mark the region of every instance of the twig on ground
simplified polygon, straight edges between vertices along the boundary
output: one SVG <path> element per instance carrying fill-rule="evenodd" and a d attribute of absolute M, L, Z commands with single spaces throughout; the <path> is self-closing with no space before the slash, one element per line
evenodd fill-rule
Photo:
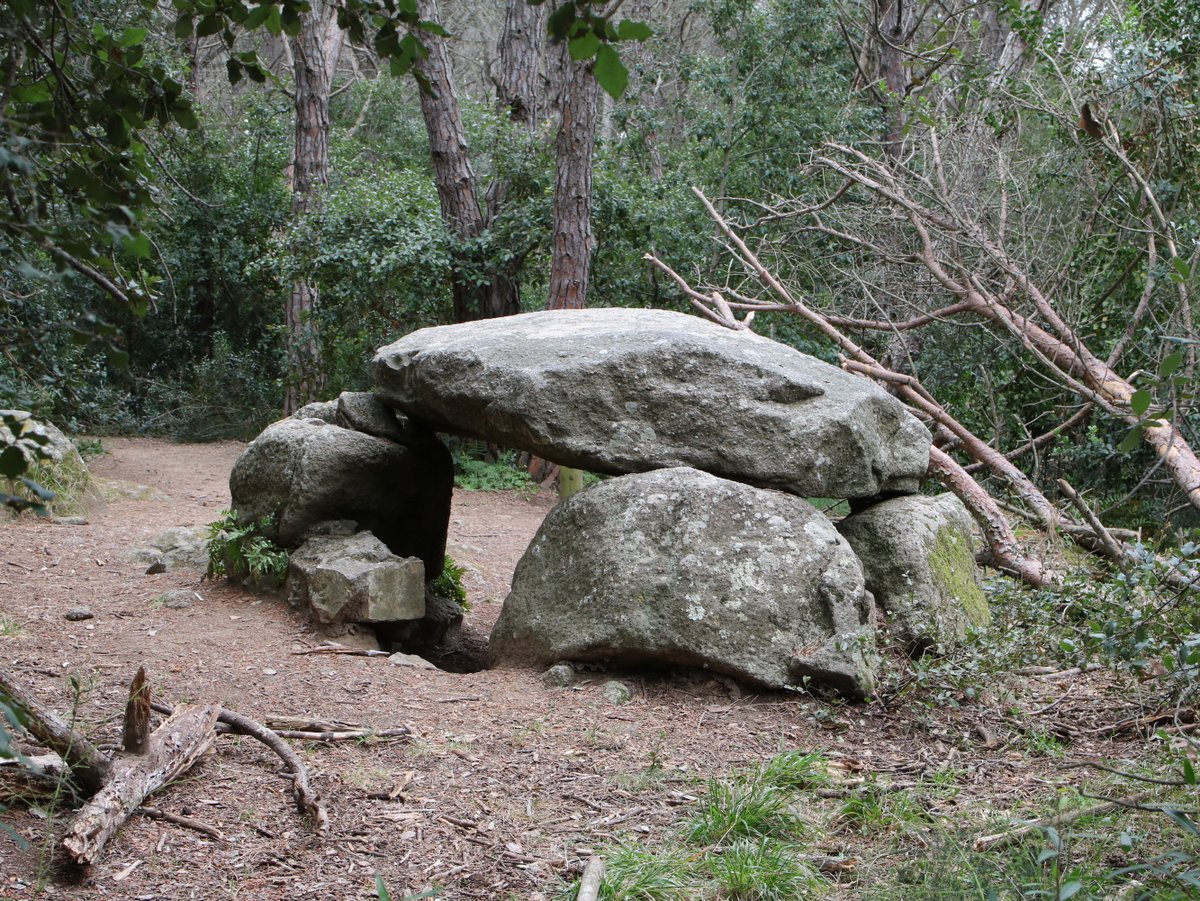
<path fill-rule="evenodd" d="M 1066 825 L 1087 817 L 1102 815 L 1123 806 L 1137 805 L 1152 795 L 1153 791 L 1145 791 L 1122 801 L 1110 800 L 1098 805 L 1074 811 L 1066 812 L 1053 816 L 1031 821 L 1003 832 L 979 837 L 973 844 L 973 850 L 977 852 L 993 850 L 1020 842 L 1030 835 L 1046 827 Z"/>
<path fill-rule="evenodd" d="M 314 655 L 343 655 L 350 656 L 383 657 L 391 656 L 390 652 L 372 649 L 354 648 L 337 645 L 335 646 L 323 646 L 292 652 L 293 655 L 301 656 Z"/>
<path fill-rule="evenodd" d="M 223 834 L 214 827 L 185 816 L 164 811 L 158 808 L 139 806 L 135 812 L 148 818 L 167 822 L 205 834 L 219 841 L 225 841 Z"/>
<path fill-rule="evenodd" d="M 228 711 L 222 711 L 217 720 L 232 728 L 235 732 L 255 738 L 264 744 L 279 756 L 286 766 L 293 781 L 293 793 L 298 809 L 313 818 L 318 834 L 323 835 L 327 833 L 329 826 L 328 812 L 310 787 L 306 768 L 294 750 L 276 733 L 249 717 Z M 169 705 L 154 703 L 152 709 L 169 716 L 171 712 Z"/>

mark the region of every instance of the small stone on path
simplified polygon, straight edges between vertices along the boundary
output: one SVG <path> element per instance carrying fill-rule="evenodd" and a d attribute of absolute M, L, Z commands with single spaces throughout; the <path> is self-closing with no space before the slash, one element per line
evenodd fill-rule
<path fill-rule="evenodd" d="M 569 663 L 560 663 L 549 667 L 543 675 L 541 680 L 544 687 L 553 688 L 569 687 L 575 680 L 575 671 Z"/>
<path fill-rule="evenodd" d="M 64 615 L 65 619 L 72 621 L 81 621 L 94 618 L 94 614 L 88 606 L 71 607 Z"/>
<path fill-rule="evenodd" d="M 436 669 L 438 668 L 424 659 L 418 656 L 398 652 L 392 654 L 387 658 L 389 663 L 393 665 L 400 666 L 411 667 L 421 669 Z"/>
<path fill-rule="evenodd" d="M 633 697 L 633 693 L 630 687 L 626 684 L 617 680 L 611 680 L 604 683 L 601 687 L 601 692 L 605 700 L 609 703 L 615 706 L 621 706 L 630 702 Z"/>

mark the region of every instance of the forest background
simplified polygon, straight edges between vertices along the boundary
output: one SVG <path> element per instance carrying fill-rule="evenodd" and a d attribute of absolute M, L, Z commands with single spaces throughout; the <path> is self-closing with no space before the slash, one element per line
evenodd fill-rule
<path fill-rule="evenodd" d="M 79 431 L 165 434 L 188 440 L 252 436 L 287 404 L 364 387 L 370 351 L 420 326 L 554 305 L 690 307 L 683 280 L 746 301 L 779 300 L 708 216 L 691 188 L 713 197 L 714 214 L 738 225 L 756 261 L 892 373 L 911 376 L 969 433 L 1005 453 L 1032 442 L 1019 467 L 1045 492 L 1061 477 L 1091 496 L 1106 523 L 1161 532 L 1195 524 L 1196 496 L 1139 431 L 1169 419 L 1182 446 L 1194 441 L 1195 316 L 1190 301 L 1197 258 L 1197 6 L 1176 1 L 932 4 L 715 0 L 624 4 L 603 31 L 604 4 L 442 3 L 261 4 L 116 2 L 4 4 L 3 173 L 7 203 L 0 230 L 6 264 L 0 278 L 0 402 Z M 565 175 L 560 124 L 576 69 L 605 68 L 581 117 L 594 126 L 588 171 L 567 173 L 590 198 L 581 294 L 565 300 L 554 258 L 556 185 Z M 959 288 L 974 281 L 1019 315 L 1042 294 L 1068 329 L 1056 337 L 1129 375 L 1123 398 L 1102 397 L 1044 347 L 1030 347 L 1024 322 L 962 316 Z M 833 362 L 847 346 L 792 312 L 760 314 L 755 329 Z M 306 156 L 300 125 L 325 131 L 324 158 Z M 929 251 L 948 260 L 957 286 L 921 261 L 922 228 Z M 305 81 L 304 41 L 323 54 L 322 81 Z M 316 91 L 328 105 L 305 122 L 302 102 Z M 546 39 L 546 20 L 555 16 L 567 42 Z M 912 224 L 908 202 L 935 217 Z"/>

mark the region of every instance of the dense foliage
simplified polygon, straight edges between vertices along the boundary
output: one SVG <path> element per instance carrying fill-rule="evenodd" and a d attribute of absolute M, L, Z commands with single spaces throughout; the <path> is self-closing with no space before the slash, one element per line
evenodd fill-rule
<path fill-rule="evenodd" d="M 0 406 L 26 409 L 75 429 L 160 432 L 191 438 L 247 436 L 275 415 L 285 382 L 282 311 L 288 287 L 301 281 L 319 290 L 313 316 L 326 393 L 364 386 L 366 359 L 375 346 L 421 326 L 450 321 L 452 284 L 513 272 L 525 310 L 544 305 L 554 174 L 549 118 L 532 136 L 498 112 L 488 82 L 468 79 L 460 104 L 479 182 L 504 184 L 505 201 L 468 253 L 455 244 L 438 204 L 415 81 L 395 78 L 421 57 L 419 34 L 443 29 L 417 20 L 415 4 L 362 0 L 337 4 L 338 21 L 356 42 L 333 93 L 329 184 L 305 216 L 294 215 L 289 188 L 293 113 L 284 51 L 308 3 L 175 2 L 170 13 L 148 0 L 5 4 L 0 173 L 6 197 L 0 228 L 7 263 L 0 277 Z M 1000 231 L 1090 345 L 1139 373 L 1140 410 L 1166 411 L 1190 439 L 1198 427 L 1194 401 L 1197 159 L 1195 8 L 1168 0 L 1135 6 L 1109 4 L 1075 17 L 1002 11 L 994 21 L 951 4 L 905 32 L 904 96 L 889 94 L 869 7 L 777 1 L 698 0 L 685 10 L 645 11 L 646 23 L 606 22 L 589 2 L 556 6 L 549 25 L 579 59 L 607 60 L 619 40 L 624 96 L 604 106 L 595 166 L 593 304 L 688 308 L 678 288 L 641 260 L 649 249 L 695 282 L 742 284 L 742 263 L 721 251 L 689 188 L 699 185 L 726 214 L 749 226 L 760 253 L 792 290 L 849 316 L 937 307 L 939 286 L 903 264 L 915 240 L 876 197 L 851 191 L 824 215 L 843 236 L 870 235 L 895 251 L 890 259 L 777 211 L 827 199 L 837 180 L 811 161 L 830 142 L 887 154 L 878 135 L 900 122 L 905 145 L 898 169 L 918 181 L 935 178 L 928 135 L 941 133 L 938 162 L 952 174 L 947 196 Z M 974 432 L 1007 449 L 1051 426 L 1078 406 L 1070 391 L 1044 378 L 1015 338 L 947 319 L 902 348 L 926 386 Z M 1098 412 L 1043 447 L 1031 468 L 1044 485 L 1062 476 L 1091 494 L 1104 515 L 1129 526 L 1192 526 L 1194 518 L 1120 419 Z M 758 329 L 832 361 L 836 349 L 800 321 L 771 313 Z M 1016 35 L 1024 48 L 1021 66 L 998 78 L 995 47 Z M 1079 121 L 1082 111 L 1116 135 L 1121 154 L 1106 153 Z M 883 358 L 898 351 L 893 336 L 864 332 L 857 339 Z M 1162 212 L 1147 253 L 1147 196 Z M 989 279 L 985 255 L 970 263 Z"/>

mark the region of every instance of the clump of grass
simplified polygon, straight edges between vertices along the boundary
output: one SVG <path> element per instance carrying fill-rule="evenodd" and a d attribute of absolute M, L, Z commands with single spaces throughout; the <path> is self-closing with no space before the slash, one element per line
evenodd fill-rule
<path fill-rule="evenodd" d="M 804 864 L 804 839 L 813 829 L 794 809 L 808 790 L 831 782 L 823 757 L 789 751 L 756 768 L 726 780 L 709 780 L 707 791 L 671 849 L 653 852 L 636 847 L 621 846 L 605 854 L 607 866 L 599 897 L 605 901 L 673 901 L 677 899 L 727 899 L 733 901 L 800 901 L 820 895 L 824 878 Z M 577 883 L 560 894 L 563 901 L 576 898 Z M 654 755 L 648 772 L 657 775 L 662 768 Z"/>
<path fill-rule="evenodd" d="M 82 515 L 101 497 L 89 471 L 78 456 L 66 456 L 62 462 L 40 461 L 31 463 L 23 478 L 37 484 L 49 497 L 46 507 L 49 512 L 58 516 Z M 17 480 L 6 480 L 6 490 L 12 492 L 20 490 Z"/>
<path fill-rule="evenodd" d="M 14 619 L 6 617 L 0 617 L 0 638 L 4 638 L 17 639 L 25 636 L 26 632 L 23 624 Z"/>
<path fill-rule="evenodd" d="M 606 861 L 606 870 L 600 893 L 602 901 L 687 901 L 695 897 L 689 889 L 692 864 L 685 856 L 677 853 L 652 853 L 636 847 L 624 846 L 615 850 Z"/>
<path fill-rule="evenodd" d="M 720 891 L 720 897 L 738 901 L 800 901 L 817 896 L 823 887 L 821 877 L 798 859 L 796 845 L 765 838 L 754 840 L 742 839 L 732 844 L 720 853 L 707 857 L 706 868 Z"/>
<path fill-rule="evenodd" d="M 776 787 L 790 791 L 803 791 L 830 787 L 833 783 L 825 757 L 821 754 L 794 750 L 776 755 L 761 768 L 762 778 Z"/>
<path fill-rule="evenodd" d="M 876 834 L 927 825 L 932 821 L 928 812 L 908 791 L 894 790 L 872 783 L 867 783 L 844 802 L 834 822 L 844 828 L 863 834 Z"/>
<path fill-rule="evenodd" d="M 804 824 L 791 808 L 791 796 L 757 773 L 731 782 L 716 780 L 709 781 L 707 794 L 688 829 L 688 839 L 695 843 L 720 844 L 738 839 L 771 836 L 789 836 L 801 834 L 804 830 Z"/>

